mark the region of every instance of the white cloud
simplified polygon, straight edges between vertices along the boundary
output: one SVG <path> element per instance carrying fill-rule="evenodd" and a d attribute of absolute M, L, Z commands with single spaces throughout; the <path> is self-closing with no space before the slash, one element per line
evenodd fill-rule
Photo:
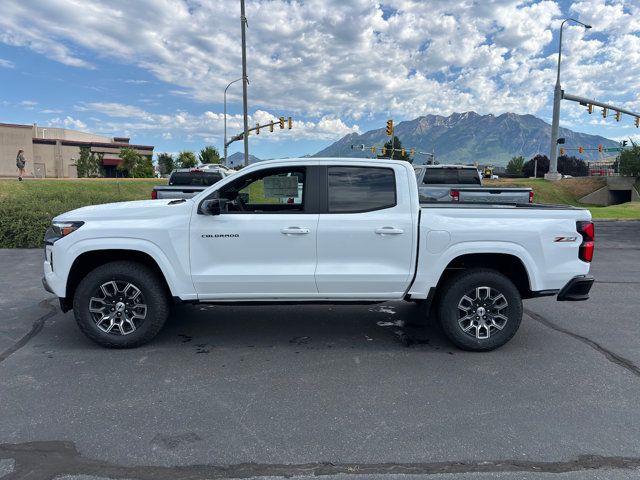
<path fill-rule="evenodd" d="M 177 111 L 171 115 L 151 113 L 132 105 L 94 102 L 77 107 L 79 110 L 103 114 L 110 118 L 106 121 L 101 122 L 100 128 L 103 132 L 115 135 L 125 133 L 138 132 L 157 133 L 167 141 L 175 138 L 186 139 L 198 139 L 210 143 L 222 140 L 224 128 L 224 114 L 220 112 L 205 111 L 198 116 L 184 111 Z M 293 119 L 293 127 L 290 131 L 285 123 L 285 129 L 280 129 L 278 121 L 279 115 L 262 110 L 258 110 L 249 116 L 250 127 L 259 122 L 263 127 L 259 135 L 252 133 L 252 141 L 280 141 L 286 139 L 334 140 L 352 132 L 360 132 L 358 125 L 348 126 L 344 121 L 336 117 L 324 116 L 316 122 Z M 243 115 L 227 115 L 228 138 L 243 130 Z M 272 121 L 276 122 L 273 133 L 269 132 L 267 124 Z"/>
<path fill-rule="evenodd" d="M 252 111 L 282 112 L 311 121 L 317 134 L 328 135 L 320 126 L 342 118 L 334 131 L 351 131 L 350 122 L 382 113 L 401 119 L 429 113 L 448 114 L 455 111 L 538 113 L 549 111 L 555 72 L 557 32 L 561 19 L 570 14 L 593 24 L 591 32 L 569 24 L 564 30 L 563 87 L 577 95 L 602 96 L 617 102 L 631 102 L 630 108 L 640 109 L 640 4 L 635 0 L 583 0 L 569 1 L 501 0 L 468 2 L 444 0 L 388 0 L 384 6 L 394 14 L 383 15 L 383 5 L 374 0 L 247 1 L 249 98 Z M 239 14 L 236 3 L 213 0 L 190 2 L 179 0 L 84 0 L 80 9 L 76 0 L 42 1 L 35 16 L 26 1 L 6 0 L 0 18 L 0 42 L 26 47 L 65 64 L 89 68 L 103 56 L 139 66 L 170 85 L 170 94 L 219 105 L 226 84 L 239 76 Z M 96 103 L 84 106 L 115 118 L 134 118 L 149 126 L 153 119 L 178 125 L 195 121 L 176 112 L 157 118 L 132 105 L 123 110 L 112 103 Z M 236 105 L 242 99 L 240 82 L 228 89 L 228 102 Z M 211 126 L 220 120 L 196 116 L 197 122 Z M 142 84 L 140 80 L 125 80 L 132 84 Z"/>
<path fill-rule="evenodd" d="M 61 118 L 56 117 L 50 120 L 50 125 L 56 127 L 63 127 L 73 129 L 83 130 L 87 128 L 87 125 L 83 122 L 70 116 L 65 116 L 67 117 Z"/>
<path fill-rule="evenodd" d="M 0 68 L 7 68 L 11 69 L 15 68 L 15 67 L 14 63 L 8 60 L 0 58 Z"/>
<path fill-rule="evenodd" d="M 25 110 L 34 110 L 35 106 L 39 103 L 38 102 L 29 100 L 23 100 L 25 101 L 21 101 L 20 104 Z"/>
<path fill-rule="evenodd" d="M 124 82 L 126 83 L 136 85 L 142 85 L 151 83 L 147 80 L 133 79 L 128 79 Z"/>

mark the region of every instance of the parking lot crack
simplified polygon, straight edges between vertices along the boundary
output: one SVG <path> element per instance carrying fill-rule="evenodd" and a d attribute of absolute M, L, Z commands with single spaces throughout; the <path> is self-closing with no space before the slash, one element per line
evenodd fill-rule
<path fill-rule="evenodd" d="M 561 327 L 540 315 L 528 309 L 524 309 L 526 314 L 536 321 L 556 331 L 570 336 L 594 349 L 604 356 L 609 361 L 625 369 L 634 375 L 640 378 L 640 368 L 630 360 L 615 353 L 587 337 L 583 336 Z"/>
<path fill-rule="evenodd" d="M 72 441 L 43 441 L 18 444 L 0 444 L 0 459 L 14 459 L 14 470 L 6 479 L 27 478 L 37 480 L 49 480 L 66 475 L 91 475 L 116 479 L 161 480 L 183 480 L 201 478 L 229 478 L 238 479 L 268 476 L 273 477 L 351 475 L 389 475 L 393 474 L 416 475 L 429 475 L 495 472 L 518 472 L 561 473 L 592 470 L 627 470 L 640 468 L 640 458 L 615 456 L 583 455 L 568 460 L 551 462 L 516 460 L 462 461 L 400 463 L 344 463 L 316 462 L 296 464 L 285 464 L 243 463 L 223 465 L 201 465 L 166 467 L 158 466 L 125 466 L 83 457 Z"/>
<path fill-rule="evenodd" d="M 53 302 L 56 300 L 52 298 L 40 302 L 39 306 L 43 308 L 47 308 L 49 311 L 36 320 L 33 324 L 29 332 L 27 333 L 11 346 L 2 352 L 0 354 L 0 363 L 1 363 L 21 348 L 25 346 L 28 342 L 40 332 L 44 326 L 46 320 L 56 315 L 58 311 Z"/>

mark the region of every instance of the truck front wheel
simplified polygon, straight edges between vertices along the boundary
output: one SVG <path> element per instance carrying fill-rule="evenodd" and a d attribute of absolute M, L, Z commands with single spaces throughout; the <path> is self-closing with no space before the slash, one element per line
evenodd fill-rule
<path fill-rule="evenodd" d="M 165 285 L 155 272 L 143 264 L 129 261 L 118 261 L 105 264 L 91 271 L 79 284 L 74 296 L 73 306 L 75 318 L 80 329 L 89 338 L 100 345 L 111 348 L 130 348 L 142 345 L 153 339 L 163 326 L 169 314 L 170 306 Z"/>
<path fill-rule="evenodd" d="M 440 301 L 439 316 L 442 327 L 447 337 L 459 348 L 472 351 L 489 351 L 504 345 L 514 336 L 520 325 L 522 317 L 522 303 L 519 291 L 507 277 L 497 271 L 486 269 L 469 269 L 458 274 L 447 281 L 442 290 L 444 293 Z"/>

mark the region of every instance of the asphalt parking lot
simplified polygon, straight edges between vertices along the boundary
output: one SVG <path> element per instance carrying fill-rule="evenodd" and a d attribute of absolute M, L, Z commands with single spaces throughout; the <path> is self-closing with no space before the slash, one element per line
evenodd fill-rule
<path fill-rule="evenodd" d="M 0 250 L 0 479 L 96 478 L 165 479 L 329 476 L 337 478 L 456 478 L 523 478 L 527 479 L 640 478 L 640 222 L 597 223 L 597 248 L 592 270 L 597 279 L 589 302 L 558 302 L 550 298 L 525 301 L 526 316 L 516 338 L 497 351 L 482 354 L 461 352 L 451 345 L 434 325 L 413 326 L 418 310 L 411 304 L 395 303 L 373 306 L 183 306 L 176 308 L 168 324 L 153 343 L 135 350 L 115 351 L 96 347 L 79 332 L 71 313 L 63 314 L 40 285 L 42 252 L 38 250 Z"/>

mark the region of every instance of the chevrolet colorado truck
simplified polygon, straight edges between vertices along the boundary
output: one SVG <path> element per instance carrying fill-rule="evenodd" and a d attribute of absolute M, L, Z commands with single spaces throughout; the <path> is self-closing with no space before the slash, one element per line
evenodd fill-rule
<path fill-rule="evenodd" d="M 63 311 L 73 310 L 79 328 L 97 344 L 115 348 L 135 347 L 151 340 L 163 326 L 174 302 L 253 303 L 374 303 L 403 300 L 424 304 L 424 315 L 437 316 L 448 338 L 461 349 L 480 351 L 495 349 L 510 340 L 518 329 L 523 314 L 522 299 L 553 294 L 559 300 L 586 300 L 594 279 L 588 273 L 594 249 L 594 228 L 588 210 L 556 205 L 513 205 L 420 203 L 413 167 L 407 162 L 389 160 L 327 159 L 291 159 L 260 162 L 216 183 L 190 199 L 136 201 L 83 207 L 57 216 L 45 236 L 44 287 L 58 297 Z"/>

